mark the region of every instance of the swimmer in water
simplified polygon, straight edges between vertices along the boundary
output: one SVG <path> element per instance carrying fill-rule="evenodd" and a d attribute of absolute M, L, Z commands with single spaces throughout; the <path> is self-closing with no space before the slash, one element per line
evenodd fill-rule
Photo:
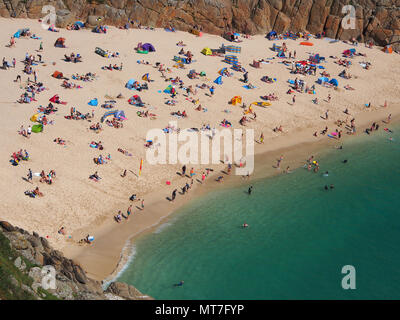
<path fill-rule="evenodd" d="M 175 287 L 179 286 L 183 286 L 184 282 L 182 279 L 178 284 L 174 284 Z"/>
<path fill-rule="evenodd" d="M 254 186 L 250 186 L 248 190 L 248 194 L 250 195 L 252 191 L 253 187 Z"/>
<path fill-rule="evenodd" d="M 249 226 L 246 222 L 241 226 L 244 228 L 250 227 Z"/>
<path fill-rule="evenodd" d="M 330 186 L 330 189 L 334 189 L 334 185 L 332 183 Z"/>
<path fill-rule="evenodd" d="M 327 171 L 322 175 L 325 176 L 329 176 L 329 172 Z"/>
<path fill-rule="evenodd" d="M 342 161 L 344 162 L 342 163 L 347 163 L 349 161 L 346 159 Z"/>
<path fill-rule="evenodd" d="M 324 188 L 325 190 L 329 190 L 328 186 L 326 184 Z"/>

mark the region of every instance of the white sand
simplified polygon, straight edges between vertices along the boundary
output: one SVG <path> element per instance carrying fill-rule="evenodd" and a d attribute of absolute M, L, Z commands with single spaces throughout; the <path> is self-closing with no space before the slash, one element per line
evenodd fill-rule
<path fill-rule="evenodd" d="M 173 189 L 183 186 L 185 180 L 176 175 L 182 164 L 149 166 L 145 161 L 141 178 L 137 179 L 140 159 L 145 157 L 145 133 L 152 128 L 165 128 L 169 121 L 176 120 L 169 112 L 186 110 L 189 117 L 178 122 L 180 128 L 201 127 L 204 123 L 220 129 L 219 122 L 225 118 L 232 122 L 234 128 L 241 128 L 238 122 L 244 110 L 227 102 L 234 96 L 239 94 L 247 105 L 255 101 L 261 101 L 260 96 L 274 92 L 280 99 L 267 108 L 253 107 L 257 114 L 257 121 L 250 122 L 246 128 L 254 128 L 257 140 L 261 130 L 265 136 L 265 145 L 256 145 L 256 153 L 292 146 L 300 143 L 320 140 L 312 136 L 313 131 L 320 131 L 329 123 L 329 133 L 335 130 L 334 120 L 347 118 L 343 111 L 347 107 L 359 126 L 385 118 L 391 112 L 394 118 L 399 112 L 400 68 L 400 55 L 386 54 L 377 48 L 368 49 L 361 45 L 356 49 L 368 57 L 355 57 L 349 71 L 354 77 L 349 81 L 337 76 L 344 68 L 334 63 L 330 55 L 341 57 L 341 53 L 352 46 L 340 42 L 332 44 L 324 40 L 312 40 L 314 47 L 299 46 L 299 41 L 286 40 L 289 51 L 297 50 L 297 59 L 307 59 L 311 51 L 327 58 L 326 71 L 339 81 L 340 90 L 328 89 L 316 84 L 317 95 L 298 94 L 295 106 L 290 105 L 292 96 L 286 94 L 288 86 L 287 80 L 296 78 L 278 58 L 258 69 L 249 66 L 253 59 L 270 58 L 277 55 L 269 49 L 273 44 L 261 35 L 241 42 L 242 52 L 236 56 L 249 73 L 250 82 L 259 88 L 247 91 L 239 80 L 243 74 L 232 70 L 234 77 L 225 78 L 222 86 L 215 85 L 217 93 L 211 98 L 205 95 L 209 90 L 199 90 L 196 97 L 209 112 L 197 112 L 193 104 L 185 100 L 182 89 L 176 99 L 180 103 L 174 107 L 163 104 L 171 97 L 156 91 L 163 90 L 168 84 L 154 67 L 135 63 L 142 58 L 150 63 L 161 62 L 173 70 L 167 77 L 178 76 L 188 85 L 202 84 L 202 80 L 190 80 L 187 76 L 190 69 L 206 72 L 209 85 L 217 78 L 219 69 L 229 66 L 219 57 L 204 56 L 199 52 L 205 47 L 216 48 L 230 44 L 219 36 L 207 35 L 199 38 L 184 32 L 169 33 L 162 30 L 121 30 L 110 27 L 108 34 L 96 34 L 87 30 L 75 31 L 61 30 L 58 34 L 44 30 L 36 20 L 0 19 L 1 56 L 10 62 L 14 56 L 17 60 L 17 69 L 0 70 L 0 102 L 2 113 L 2 137 L 0 147 L 2 156 L 0 192 L 2 199 L 0 206 L 0 219 L 46 236 L 56 248 L 63 248 L 73 256 L 76 241 L 90 233 L 99 236 L 98 230 L 107 230 L 114 227 L 113 217 L 119 209 L 124 213 L 129 205 L 128 197 L 133 193 L 146 196 L 146 216 L 130 218 L 132 228 L 123 233 L 122 244 L 130 233 L 136 233 L 158 222 L 173 207 L 165 199 Z M 35 66 L 39 78 L 49 90 L 36 95 L 37 102 L 19 104 L 15 102 L 24 91 L 14 80 L 19 73 L 24 83 L 28 77 L 22 71 L 25 53 L 35 54 L 41 40 L 44 46 L 43 59 L 46 65 Z M 29 120 L 39 105 L 46 106 L 55 93 L 68 105 L 56 105 L 60 111 L 47 117 L 56 124 L 46 126 L 44 132 L 27 139 L 16 133 L 19 128 L 33 123 Z M 122 129 L 114 129 L 103 124 L 104 130 L 98 134 L 88 129 L 91 124 L 96 123 L 107 110 L 100 108 L 107 94 L 114 96 L 120 93 L 126 98 L 117 100 L 116 108 L 125 111 L 127 118 Z M 95 72 L 99 78 L 92 82 L 72 81 L 83 86 L 83 89 L 65 89 L 61 87 L 62 81 L 50 77 L 56 69 L 70 79 L 73 73 Z M 172 59 L 181 48 L 175 45 L 180 39 L 187 45 L 184 49 L 193 52 L 196 62 L 181 70 L 174 68 Z M 36 177 L 33 185 L 23 181 L 29 167 L 34 172 L 56 170 L 57 178 L 52 185 L 41 184 Z M 128 97 L 138 93 L 143 101 L 153 107 L 149 111 L 158 115 L 156 120 L 137 117 L 136 112 L 142 109 L 127 104 Z M 43 40 L 17 39 L 15 48 L 5 47 L 13 33 L 27 26 Z M 149 89 L 139 92 L 126 89 L 125 84 L 131 77 L 141 82 L 141 76 L 148 72 L 155 82 L 149 83 Z M 95 119 L 91 122 L 64 119 L 72 106 L 83 113 L 95 111 Z M 8 162 L 10 154 L 22 148 L 30 152 L 31 160 L 14 167 Z M 146 55 L 137 54 L 133 49 L 138 42 L 151 42 L 157 51 Z M 119 58 L 104 58 L 94 53 L 95 46 L 121 53 Z M 92 159 L 100 154 L 111 154 L 112 160 L 108 165 L 96 166 Z M 64 54 L 81 53 L 84 62 L 76 64 L 62 61 Z M 30 199 L 23 192 L 37 186 L 45 194 L 44 198 Z M 100 70 L 102 66 L 123 62 L 123 71 Z M 103 142 L 105 150 L 101 151 L 88 147 L 91 140 Z M 58 37 L 65 37 L 67 48 L 56 48 L 52 45 Z M 103 179 L 96 184 L 87 177 L 97 170 Z M 279 80 L 273 84 L 267 84 L 259 80 L 264 74 Z M 359 64 L 360 60 L 372 62 L 372 68 L 366 71 Z M 65 227 L 72 241 L 56 232 L 61 226 Z M 67 147 L 52 142 L 57 136 L 67 140 Z M 311 86 L 320 75 L 301 78 Z M 86 103 L 94 97 L 98 98 L 99 106 L 93 108 Z M 277 134 L 271 130 L 281 124 L 287 133 Z M 134 155 L 129 158 L 116 150 L 121 147 Z M 159 204 L 147 213 L 150 198 Z M 321 118 L 329 108 L 329 122 Z M 343 90 L 345 84 L 351 85 L 356 91 Z M 372 103 L 372 110 L 365 110 L 364 103 Z M 128 177 L 120 178 L 124 169 L 128 169 Z M 330 103 L 324 102 L 329 93 L 333 97 Z M 310 101 L 316 97 L 320 100 L 319 106 Z M 171 180 L 171 186 L 165 186 L 165 180 Z M 196 171 L 201 174 L 201 166 L 195 166 Z M 232 110 L 230 114 L 223 113 L 224 109 Z M 120 246 L 109 249 L 119 252 Z M 382 108 L 386 99 L 389 106 Z M 279 44 L 285 41 L 274 41 Z"/>

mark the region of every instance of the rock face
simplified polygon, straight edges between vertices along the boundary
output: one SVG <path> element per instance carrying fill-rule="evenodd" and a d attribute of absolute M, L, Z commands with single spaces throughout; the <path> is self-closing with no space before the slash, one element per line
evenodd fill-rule
<path fill-rule="evenodd" d="M 37 18 L 45 16 L 42 12 L 42 7 L 47 4 L 52 5 L 56 8 L 57 18 L 57 24 L 62 27 L 76 19 L 82 20 L 92 25 L 98 24 L 97 17 L 101 17 L 104 24 L 121 25 L 130 20 L 154 27 L 165 27 L 170 25 L 180 30 L 189 31 L 196 25 L 200 25 L 206 33 L 221 34 L 227 31 L 234 31 L 251 34 L 262 33 L 274 30 L 280 33 L 288 30 L 295 31 L 308 31 L 315 34 L 324 30 L 329 37 L 347 40 L 355 36 L 360 41 L 373 39 L 377 44 L 382 45 L 395 41 L 400 41 L 400 0 L 92 0 L 59 0 L 55 1 L 35 0 L 28 1 L 24 0 L 3 1 L 0 4 L 0 16 L 6 17 Z M 343 7 L 349 4 L 353 5 L 356 29 L 343 29 L 342 20 L 350 12 L 342 12 Z"/>
<path fill-rule="evenodd" d="M 28 288 L 22 289 L 35 296 L 39 295 L 39 289 L 48 278 L 46 270 L 43 266 L 52 266 L 55 271 L 55 277 L 54 286 L 50 284 L 50 288 L 44 288 L 50 293 L 61 299 L 76 300 L 103 300 L 107 299 L 138 300 L 148 300 L 153 298 L 144 295 L 132 286 L 122 283 L 111 283 L 107 291 L 103 291 L 102 283 L 88 278 L 82 267 L 74 261 L 63 256 L 61 252 L 52 248 L 46 239 L 41 237 L 36 233 L 31 234 L 4 221 L 0 221 L 0 234 L 3 234 L 10 242 L 11 248 L 16 251 L 19 255 L 13 262 L 14 266 L 28 275 L 33 279 L 33 284 Z M 21 257 L 23 257 L 32 265 L 28 266 Z"/>

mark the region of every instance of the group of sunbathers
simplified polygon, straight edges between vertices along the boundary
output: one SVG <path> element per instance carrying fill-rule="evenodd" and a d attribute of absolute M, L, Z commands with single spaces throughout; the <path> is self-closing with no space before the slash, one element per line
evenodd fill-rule
<path fill-rule="evenodd" d="M 68 57 L 65 53 L 64 55 L 66 63 L 67 62 L 72 62 L 76 63 L 78 62 L 82 62 L 82 58 L 80 54 L 79 53 L 76 55 L 73 53 L 71 53 Z"/>
<path fill-rule="evenodd" d="M 272 93 L 261 97 L 263 100 L 272 101 L 276 101 L 280 99 L 274 94 L 276 93 Z"/>
<path fill-rule="evenodd" d="M 114 117 L 112 120 L 108 120 L 108 119 L 105 121 L 108 126 L 113 127 L 118 129 L 119 128 L 123 128 L 123 125 L 122 120 L 120 120 Z"/>
<path fill-rule="evenodd" d="M 108 70 L 112 71 L 113 70 L 117 70 L 122 71 L 123 63 L 122 65 L 122 61 L 120 66 L 115 65 L 117 64 L 112 65 L 110 62 L 109 66 L 103 66 L 102 69 L 104 70 Z"/>
<path fill-rule="evenodd" d="M 15 152 L 13 152 L 11 156 L 11 160 L 10 161 L 13 166 L 17 166 L 21 160 L 26 161 L 30 160 L 29 159 L 29 155 L 27 151 L 25 149 L 23 152 L 21 148 L 19 151 Z"/>
<path fill-rule="evenodd" d="M 39 191 L 39 187 L 36 187 L 34 190 L 30 191 L 25 191 L 24 194 L 31 197 L 32 198 L 36 198 L 37 196 L 39 197 L 43 197 L 43 193 Z"/>
<path fill-rule="evenodd" d="M 102 127 L 100 123 L 98 121 L 98 123 L 91 125 L 89 129 L 95 131 L 97 133 L 102 130 Z"/>
<path fill-rule="evenodd" d="M 71 89 L 76 88 L 78 89 L 83 87 L 82 86 L 75 84 L 71 82 L 69 82 L 66 80 L 65 79 L 61 85 L 63 87 L 67 89 Z"/>
<path fill-rule="evenodd" d="M 96 75 L 97 74 L 93 73 L 89 72 L 84 75 L 81 75 L 77 73 L 72 75 L 72 79 L 76 80 L 87 81 L 93 81 L 95 79 Z"/>
<path fill-rule="evenodd" d="M 107 162 L 107 160 L 111 160 L 111 155 L 109 154 L 105 157 L 104 157 L 101 155 L 100 155 L 97 157 L 93 159 L 95 163 L 95 164 L 99 165 L 106 164 Z"/>
<path fill-rule="evenodd" d="M 71 107 L 70 111 L 70 115 L 64 116 L 66 119 L 73 120 L 85 120 L 92 119 L 94 116 L 93 110 L 91 115 L 90 113 L 83 114 L 75 109 L 74 107 Z"/>
<path fill-rule="evenodd" d="M 177 116 L 182 118 L 186 118 L 187 116 L 187 114 L 185 110 L 182 112 L 179 110 L 176 112 L 171 112 L 171 115 Z"/>
<path fill-rule="evenodd" d="M 49 174 L 46 175 L 43 169 L 40 174 L 40 178 L 39 182 L 43 183 L 44 182 L 48 184 L 52 184 L 53 177 L 54 178 L 56 178 L 56 172 L 54 170 L 50 170 Z"/>

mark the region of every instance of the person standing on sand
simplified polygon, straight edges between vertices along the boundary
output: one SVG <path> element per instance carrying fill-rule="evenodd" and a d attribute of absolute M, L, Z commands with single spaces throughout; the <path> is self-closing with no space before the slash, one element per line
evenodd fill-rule
<path fill-rule="evenodd" d="M 283 159 L 283 155 L 281 155 L 279 159 L 277 161 L 277 166 L 276 164 L 277 169 L 280 169 L 280 165 Z"/>
<path fill-rule="evenodd" d="M 296 96 L 295 94 L 292 98 L 292 104 L 294 105 L 296 101 Z"/>
<path fill-rule="evenodd" d="M 27 176 L 28 178 L 27 177 L 28 181 L 32 181 L 33 176 L 32 173 L 31 169 L 29 167 L 29 171 Z"/>
<path fill-rule="evenodd" d="M 204 171 L 202 174 L 202 184 L 205 180 L 205 176 L 206 178 Z"/>
<path fill-rule="evenodd" d="M 263 144 L 264 142 L 264 135 L 265 134 L 261 133 L 260 138 L 260 143 Z"/>
<path fill-rule="evenodd" d="M 325 120 L 328 120 L 328 114 L 329 110 L 328 109 L 325 113 Z"/>
<path fill-rule="evenodd" d="M 174 189 L 172 193 L 172 197 L 171 201 L 174 201 L 176 197 L 176 195 L 177 189 Z"/>
<path fill-rule="evenodd" d="M 131 216 L 132 210 L 132 205 L 130 205 L 127 210 L 127 216 L 129 219 L 130 214 Z"/>
<path fill-rule="evenodd" d="M 387 123 L 390 123 L 391 119 L 391 115 L 392 116 L 390 113 L 387 119 Z"/>
<path fill-rule="evenodd" d="M 190 176 L 191 178 L 195 175 L 194 171 L 194 168 L 192 167 L 190 171 Z"/>
<path fill-rule="evenodd" d="M 184 177 L 186 173 L 186 165 L 183 165 L 182 169 L 182 173 L 181 176 Z"/>
<path fill-rule="evenodd" d="M 251 195 L 253 187 L 254 186 L 250 186 L 248 189 L 248 194 Z"/>
<path fill-rule="evenodd" d="M 141 202 L 141 207 L 143 211 L 144 208 L 144 199 L 142 199 Z"/>

